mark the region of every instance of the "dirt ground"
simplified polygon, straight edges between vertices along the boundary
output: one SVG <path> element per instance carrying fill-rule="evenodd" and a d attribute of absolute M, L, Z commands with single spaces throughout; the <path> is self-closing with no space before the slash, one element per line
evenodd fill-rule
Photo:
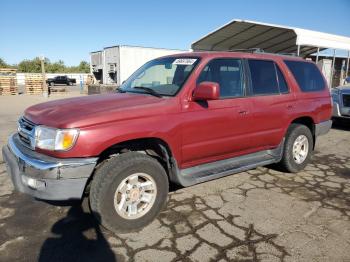
<path fill-rule="evenodd" d="M 70 206 L 49 204 L 15 192 L 7 175 L 3 161 L 0 155 L 0 261 L 201 261 L 350 261 L 350 123 L 334 126 L 328 134 L 319 138 L 312 163 L 307 166 L 306 170 L 297 174 L 288 174 L 264 167 L 187 188 L 177 189 L 170 193 L 167 207 L 153 223 L 137 233 L 115 235 L 98 226 L 89 214 L 84 212 L 79 205 Z M 26 107 L 47 100 L 41 96 L 22 96 L 0 97 L 0 146 L 5 145 L 9 133 L 16 131 L 16 121 Z M 68 97 L 56 95 L 49 100 Z"/>

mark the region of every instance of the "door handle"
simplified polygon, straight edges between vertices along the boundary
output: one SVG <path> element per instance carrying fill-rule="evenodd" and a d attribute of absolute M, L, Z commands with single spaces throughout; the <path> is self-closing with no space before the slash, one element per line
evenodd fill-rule
<path fill-rule="evenodd" d="M 245 115 L 248 114 L 248 111 L 246 110 L 242 110 L 240 111 L 237 112 L 241 115 Z"/>

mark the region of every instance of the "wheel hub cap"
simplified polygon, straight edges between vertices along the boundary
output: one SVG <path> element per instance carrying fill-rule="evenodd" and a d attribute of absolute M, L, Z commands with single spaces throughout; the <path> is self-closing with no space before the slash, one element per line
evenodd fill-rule
<path fill-rule="evenodd" d="M 138 200 L 139 200 L 141 193 L 140 195 L 140 190 L 138 189 L 132 189 L 129 195 L 129 197 L 131 201 L 136 202 Z"/>
<path fill-rule="evenodd" d="M 118 186 L 115 192 L 114 197 L 114 207 L 116 212 L 122 217 L 126 219 L 136 219 L 141 217 L 147 213 L 152 207 L 155 201 L 157 193 L 157 189 L 156 184 L 154 180 L 150 175 L 143 173 L 136 173 L 129 176 L 122 181 Z"/>
<path fill-rule="evenodd" d="M 309 143 L 307 137 L 304 135 L 299 135 L 294 142 L 293 147 L 293 155 L 294 161 L 298 164 L 300 164 L 304 162 L 307 157 L 309 149 Z"/>

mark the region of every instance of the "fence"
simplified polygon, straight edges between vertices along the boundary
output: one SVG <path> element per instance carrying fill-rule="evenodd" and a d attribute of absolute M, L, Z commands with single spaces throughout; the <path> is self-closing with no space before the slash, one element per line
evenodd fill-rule
<path fill-rule="evenodd" d="M 0 68 L 0 95 L 14 95 L 18 94 L 17 84 L 16 79 L 16 69 L 2 68 Z"/>

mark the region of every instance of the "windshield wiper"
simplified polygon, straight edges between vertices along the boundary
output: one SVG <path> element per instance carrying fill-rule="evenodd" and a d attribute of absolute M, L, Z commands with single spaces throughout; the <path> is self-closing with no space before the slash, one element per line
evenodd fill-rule
<path fill-rule="evenodd" d="M 136 86 L 132 88 L 137 89 L 138 89 L 146 91 L 147 93 L 160 98 L 163 96 L 151 88 L 140 86 Z"/>
<path fill-rule="evenodd" d="M 118 88 L 116 90 L 117 93 L 126 93 L 126 91 L 122 89 Z"/>

